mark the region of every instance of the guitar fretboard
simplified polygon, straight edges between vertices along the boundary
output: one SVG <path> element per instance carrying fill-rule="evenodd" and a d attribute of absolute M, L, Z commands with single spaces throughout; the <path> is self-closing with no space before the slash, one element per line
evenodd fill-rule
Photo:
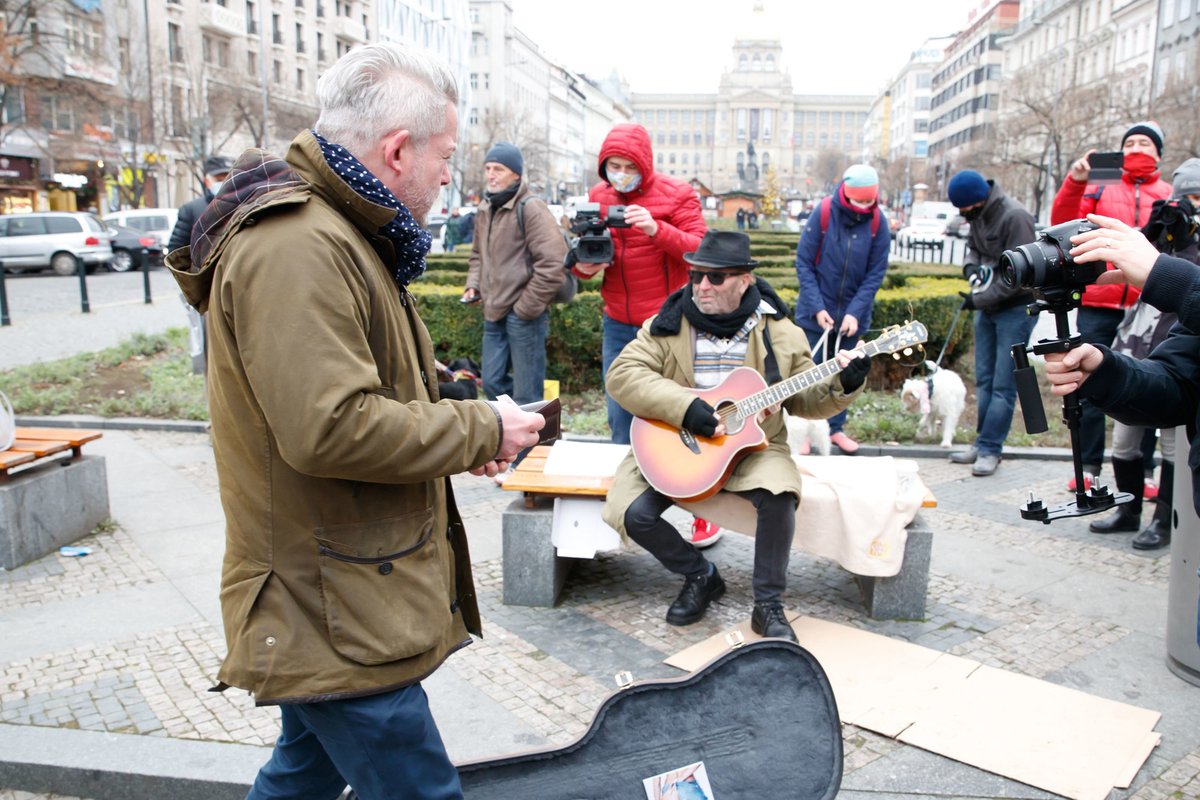
<path fill-rule="evenodd" d="M 835 359 L 831 358 L 811 369 L 775 384 L 762 391 L 747 397 L 733 404 L 735 411 L 734 416 L 740 420 L 748 419 L 771 406 L 782 402 L 803 390 L 838 373 L 842 370 Z M 879 345 L 880 339 L 865 345 L 862 349 L 869 358 L 884 351 Z"/>

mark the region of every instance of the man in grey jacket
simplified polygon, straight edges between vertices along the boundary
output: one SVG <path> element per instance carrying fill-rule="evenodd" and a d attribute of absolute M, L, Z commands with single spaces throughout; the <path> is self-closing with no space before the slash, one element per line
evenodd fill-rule
<path fill-rule="evenodd" d="M 971 224 L 964 274 L 972 290 L 966 297 L 967 307 L 975 309 L 975 365 L 978 414 L 976 443 L 965 451 L 952 454 L 949 459 L 954 463 L 971 464 L 973 476 L 988 476 L 994 473 L 1001 459 L 1002 447 L 1010 429 L 1016 400 L 1016 387 L 1011 350 L 1013 343 L 1027 343 L 1037 318 L 1027 313 L 1026 306 L 1034 300 L 1027 289 L 1006 286 L 995 269 L 1003 251 L 1034 241 L 1034 221 L 1032 215 L 1020 204 L 1006 195 L 998 185 L 972 170 L 963 170 L 952 177 L 947 187 L 948 198 Z"/>
<path fill-rule="evenodd" d="M 563 264 L 567 246 L 558 224 L 544 202 L 532 194 L 528 186 L 522 182 L 523 156 L 514 144 L 502 141 L 495 143 L 485 156 L 486 196 L 476 215 L 474 240 L 465 292 L 462 303 L 483 302 L 484 330 L 482 353 L 483 389 L 490 400 L 507 394 L 520 404 L 543 400 L 550 304 L 567 276 Z"/>

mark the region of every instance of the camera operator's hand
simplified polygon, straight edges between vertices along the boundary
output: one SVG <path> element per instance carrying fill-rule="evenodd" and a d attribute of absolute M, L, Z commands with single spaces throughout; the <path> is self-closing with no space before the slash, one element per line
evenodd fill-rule
<path fill-rule="evenodd" d="M 858 331 L 858 323 L 857 318 L 850 314 L 846 314 L 843 319 L 840 329 L 840 333 L 845 336 L 850 337 L 855 336 Z"/>
<path fill-rule="evenodd" d="M 1090 214 L 1088 220 L 1101 227 L 1071 237 L 1072 247 L 1070 254 L 1078 264 L 1104 260 L 1117 268 L 1099 276 L 1096 283 L 1103 284 L 1127 282 L 1138 288 L 1143 287 L 1158 256 L 1159 252 L 1140 231 L 1114 218 Z"/>
<path fill-rule="evenodd" d="M 837 363 L 842 367 L 841 380 L 843 392 L 849 395 L 863 385 L 870 370 L 871 364 L 870 359 L 862 349 L 839 351 L 836 356 Z"/>
<path fill-rule="evenodd" d="M 648 210 L 638 205 L 627 205 L 625 208 L 625 220 L 630 226 L 638 229 L 648 236 L 653 237 L 658 233 L 658 224 L 653 218 Z"/>
<path fill-rule="evenodd" d="M 1079 182 L 1086 183 L 1090 175 L 1091 168 L 1087 157 L 1096 152 L 1095 148 L 1089 150 L 1079 159 L 1072 164 L 1068 175 L 1073 179 Z"/>
<path fill-rule="evenodd" d="M 831 315 L 825 310 L 820 310 L 815 316 L 816 321 L 821 328 L 825 330 L 829 330 L 833 328 L 835 323 Z"/>
<path fill-rule="evenodd" d="M 681 427 L 694 434 L 709 438 L 724 434 L 725 427 L 716 413 L 715 409 L 701 398 L 697 397 L 692 402 L 686 411 Z"/>
<path fill-rule="evenodd" d="M 1089 375 L 1099 368 L 1103 360 L 1103 353 L 1095 347 L 1086 343 L 1065 353 L 1046 353 L 1045 358 L 1045 372 L 1053 394 L 1061 396 L 1074 392 L 1084 383 Z"/>
<path fill-rule="evenodd" d="M 577 262 L 574 267 L 575 272 L 581 276 L 587 278 L 591 278 L 610 265 L 609 263 L 591 263 Z"/>

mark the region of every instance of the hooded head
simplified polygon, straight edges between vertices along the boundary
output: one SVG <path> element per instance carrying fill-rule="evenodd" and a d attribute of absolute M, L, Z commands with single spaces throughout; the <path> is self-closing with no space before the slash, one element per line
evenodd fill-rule
<path fill-rule="evenodd" d="M 847 168 L 843 176 L 843 192 L 847 200 L 851 201 L 861 210 L 869 210 L 878 198 L 879 180 L 877 172 L 874 168 L 866 164 L 854 164 Z"/>
<path fill-rule="evenodd" d="M 636 188 L 645 190 L 654 179 L 653 154 L 650 135 L 642 125 L 633 123 L 622 123 L 613 127 L 605 139 L 600 150 L 598 168 L 599 178 L 611 184 L 606 167 L 606 161 L 610 158 L 616 156 L 631 162 L 641 176 Z"/>

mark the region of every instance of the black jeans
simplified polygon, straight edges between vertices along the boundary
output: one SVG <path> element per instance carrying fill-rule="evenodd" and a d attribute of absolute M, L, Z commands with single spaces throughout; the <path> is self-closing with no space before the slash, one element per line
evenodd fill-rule
<path fill-rule="evenodd" d="M 757 513 L 754 565 L 752 585 L 755 602 L 780 602 L 786 586 L 787 570 L 794 533 L 796 504 L 794 494 L 776 494 L 760 489 L 736 493 L 753 504 Z M 674 526 L 662 519 L 662 514 L 673 504 L 673 500 L 650 488 L 637 498 L 625 512 L 625 528 L 630 537 L 655 557 L 670 571 L 688 577 L 703 575 L 708 571 L 708 562 L 696 547 L 681 536 Z"/>
<path fill-rule="evenodd" d="M 1106 437 L 1104 412 L 1086 399 L 1080 398 L 1081 414 L 1079 430 L 1082 465 L 1099 466 L 1103 464 Z M 1083 342 L 1111 346 L 1124 313 L 1118 309 L 1080 307 L 1077 312 L 1076 323 Z"/>

